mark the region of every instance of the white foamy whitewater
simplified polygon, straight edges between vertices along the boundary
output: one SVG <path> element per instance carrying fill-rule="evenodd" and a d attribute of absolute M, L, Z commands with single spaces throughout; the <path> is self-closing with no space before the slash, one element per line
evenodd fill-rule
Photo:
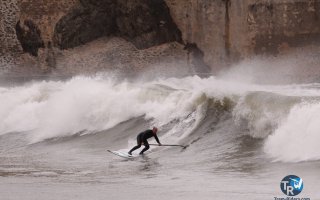
<path fill-rule="evenodd" d="M 38 142 L 48 139 L 77 135 L 93 134 L 113 127 L 128 120 L 141 117 L 161 129 L 170 125 L 170 129 L 165 132 L 162 137 L 166 142 L 189 142 L 188 137 L 197 133 L 197 129 L 209 118 L 224 118 L 216 120 L 224 121 L 227 115 L 233 121 L 233 125 L 241 129 L 231 133 L 235 135 L 246 134 L 254 138 L 264 138 L 263 147 L 266 156 L 278 161 L 295 162 L 320 159 L 320 147 L 317 143 L 320 139 L 320 125 L 319 121 L 320 113 L 320 84 L 313 84 L 270 86 L 228 81 L 214 77 L 202 78 L 195 76 L 180 78 L 165 78 L 149 81 L 115 80 L 106 76 L 98 76 L 92 77 L 78 76 L 66 81 L 44 81 L 28 83 L 20 86 L 0 88 L 0 135 L 21 132 L 27 133 L 30 143 Z M 215 110 L 214 114 L 209 110 Z"/>
<path fill-rule="evenodd" d="M 146 79 L 139 78 L 122 79 L 111 73 L 93 76 L 79 76 L 59 81 L 36 81 L 0 86 L 0 193 L 7 199 L 18 200 L 22 197 L 27 200 L 42 199 L 50 200 L 61 199 L 75 199 L 79 200 L 96 199 L 133 199 L 147 188 L 151 195 L 145 194 L 148 199 L 160 200 L 164 195 L 170 199 L 236 199 L 240 200 L 255 199 L 270 199 L 281 193 L 280 188 L 276 190 L 282 178 L 292 173 L 302 178 L 305 184 L 303 194 L 314 199 L 319 199 L 318 187 L 320 159 L 319 135 L 320 127 L 320 83 L 279 85 L 255 84 L 251 81 L 231 78 L 227 76 L 211 76 L 204 78 L 197 76 Z M 144 157 L 129 160 L 110 154 L 107 150 L 120 150 L 127 151 L 135 145 L 137 133 L 157 125 L 160 142 L 164 144 L 181 144 L 187 148 L 151 146 Z M 156 142 L 150 139 L 150 143 Z"/>

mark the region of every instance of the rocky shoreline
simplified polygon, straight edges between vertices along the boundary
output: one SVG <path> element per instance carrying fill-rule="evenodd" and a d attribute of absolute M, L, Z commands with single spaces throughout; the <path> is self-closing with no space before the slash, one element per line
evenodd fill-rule
<path fill-rule="evenodd" d="M 264 55 L 278 56 L 290 52 L 302 49 L 315 49 L 320 43 L 320 2 L 303 0 L 295 1 L 249 0 L 240 1 L 236 0 L 199 1 L 191 0 L 182 1 L 176 0 L 70 0 L 62 1 L 13 0 L 9 1 L 1 1 L 0 6 L 1 15 L 0 20 L 0 72 L 15 74 L 67 74 L 88 73 L 112 69 L 132 71 L 136 71 L 153 66 L 165 66 L 184 65 L 192 71 L 199 72 L 215 72 L 233 63 L 252 57 Z"/>

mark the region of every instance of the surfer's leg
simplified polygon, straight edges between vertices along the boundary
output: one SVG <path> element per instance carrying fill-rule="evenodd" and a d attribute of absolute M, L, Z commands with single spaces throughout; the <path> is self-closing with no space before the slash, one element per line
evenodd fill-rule
<path fill-rule="evenodd" d="M 144 140 L 143 142 L 145 147 L 139 154 L 141 155 L 146 151 L 149 149 L 149 145 L 147 140 Z"/>
<path fill-rule="evenodd" d="M 135 150 L 140 148 L 141 146 L 142 145 L 138 145 L 134 147 L 127 153 L 131 155 L 134 150 L 135 152 Z"/>
<path fill-rule="evenodd" d="M 135 151 L 135 150 L 140 148 L 142 143 L 141 138 L 139 135 L 137 138 L 137 145 L 131 149 L 128 153 L 130 155 L 132 155 L 132 152 Z"/>

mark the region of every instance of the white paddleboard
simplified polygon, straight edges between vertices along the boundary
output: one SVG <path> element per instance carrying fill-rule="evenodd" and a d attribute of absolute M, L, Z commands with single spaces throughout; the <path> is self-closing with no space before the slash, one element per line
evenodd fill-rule
<path fill-rule="evenodd" d="M 130 155 L 127 153 L 119 151 L 115 151 L 107 150 L 109 152 L 120 157 L 125 158 L 134 158 L 139 156 L 137 155 Z"/>

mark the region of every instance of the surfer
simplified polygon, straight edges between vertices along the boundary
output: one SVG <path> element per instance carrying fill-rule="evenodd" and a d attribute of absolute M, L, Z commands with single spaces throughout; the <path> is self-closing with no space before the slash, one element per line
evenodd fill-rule
<path fill-rule="evenodd" d="M 139 153 L 141 155 L 146 151 L 149 149 L 149 144 L 147 140 L 148 139 L 152 137 L 154 137 L 159 145 L 160 147 L 161 145 L 161 144 L 157 136 L 157 131 L 159 130 L 155 127 L 154 126 L 152 130 L 149 130 L 151 129 L 145 131 L 138 134 L 137 139 L 137 145 L 131 149 L 128 153 L 130 155 L 132 155 L 132 152 L 140 148 L 142 144 L 146 147 Z"/>

